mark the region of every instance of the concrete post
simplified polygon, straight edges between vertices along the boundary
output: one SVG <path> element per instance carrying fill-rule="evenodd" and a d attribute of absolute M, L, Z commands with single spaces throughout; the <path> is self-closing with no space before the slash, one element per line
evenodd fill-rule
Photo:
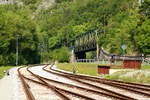
<path fill-rule="evenodd" d="M 75 56 L 74 49 L 72 49 L 71 52 L 70 62 L 72 63 L 76 62 L 76 57 Z"/>
<path fill-rule="evenodd" d="M 98 61 L 99 57 L 100 49 L 98 44 L 97 42 L 97 48 L 96 46 L 97 50 L 96 53 L 97 51 L 96 57 Z"/>
<path fill-rule="evenodd" d="M 96 58 L 98 61 L 99 57 L 100 50 L 98 42 L 99 40 L 98 35 L 98 31 L 96 29 L 95 33 L 96 31 L 96 38 L 95 36 L 96 42 L 96 53 L 97 51 L 96 56 Z"/>

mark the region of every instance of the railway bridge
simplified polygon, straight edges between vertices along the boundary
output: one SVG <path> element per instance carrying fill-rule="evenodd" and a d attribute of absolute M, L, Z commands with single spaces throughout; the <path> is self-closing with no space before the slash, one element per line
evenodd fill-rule
<path fill-rule="evenodd" d="M 105 58 L 110 60 L 111 59 L 121 60 L 126 59 L 135 60 L 139 60 L 147 58 L 150 58 L 150 57 L 148 54 L 147 56 L 143 55 L 131 56 L 120 55 L 110 54 L 103 49 L 103 48 L 99 46 L 98 42 L 100 35 L 104 33 L 104 31 L 102 30 L 98 30 L 95 29 L 91 30 L 87 32 L 86 33 L 81 35 L 77 37 L 73 40 L 68 43 L 68 47 L 70 47 L 72 52 L 71 53 L 72 55 L 70 60 L 72 61 L 70 62 L 74 62 L 75 60 L 82 59 L 86 59 L 86 52 L 90 52 L 92 51 L 96 52 L 96 59 L 99 60 L 105 59 Z"/>
<path fill-rule="evenodd" d="M 96 51 L 96 58 L 100 57 L 99 56 L 100 47 L 99 47 L 98 43 L 98 39 L 99 35 L 103 32 L 100 30 L 91 30 L 87 32 L 86 33 L 81 35 L 77 37 L 76 38 L 76 39 L 69 42 L 68 47 L 70 47 L 72 51 L 72 58 L 81 59 L 85 59 L 86 57 L 86 52 L 95 51 Z"/>

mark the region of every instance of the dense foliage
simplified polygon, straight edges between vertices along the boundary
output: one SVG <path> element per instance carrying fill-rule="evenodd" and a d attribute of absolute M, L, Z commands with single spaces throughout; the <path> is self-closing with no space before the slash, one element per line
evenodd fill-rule
<path fill-rule="evenodd" d="M 14 5 L 13 6 L 9 5 L 10 6 L 0 6 L 0 65 L 9 64 L 15 64 L 16 54 L 15 56 L 16 50 L 16 42 L 18 38 L 18 40 L 19 46 L 18 44 L 19 50 L 19 63 L 22 64 L 33 63 L 37 63 L 39 59 L 38 55 L 37 54 L 37 44 L 38 40 L 37 38 L 35 25 L 34 21 L 32 21 L 30 17 L 31 17 L 30 12 L 29 10 L 21 9 L 18 6 Z"/>
<path fill-rule="evenodd" d="M 102 34 L 99 38 L 99 44 L 110 52 L 120 54 L 124 53 L 123 52 L 121 48 L 121 45 L 126 45 L 127 47 L 126 53 L 130 55 L 134 55 L 142 53 L 146 54 L 150 53 L 150 41 L 149 22 L 150 22 L 149 17 L 149 0 L 144 0 L 146 1 L 142 3 L 142 5 L 136 0 L 114 0 L 110 2 L 109 0 L 75 0 L 75 2 L 66 2 L 60 3 L 55 6 L 52 8 L 44 10 L 42 10 L 39 14 L 37 18 L 38 21 L 40 26 L 39 29 L 41 33 L 45 33 L 49 37 L 49 48 L 53 49 L 58 47 L 62 44 L 66 44 L 77 36 L 86 32 L 89 30 L 96 29 L 100 29 L 104 30 L 104 33 L 100 33 Z"/>
<path fill-rule="evenodd" d="M 43 1 L 41 0 L 23 0 L 23 5 L 19 6 L 20 5 L 1 5 L 0 8 L 0 64 L 15 64 L 16 40 L 18 36 L 19 40 L 19 56 L 20 64 L 38 63 L 39 61 L 43 62 L 52 59 L 56 59 L 60 61 L 69 61 L 69 50 L 65 47 L 61 47 L 65 44 L 74 39 L 78 36 L 90 30 L 95 29 L 105 30 L 100 36 L 98 41 L 100 46 L 104 48 L 113 53 L 122 54 L 121 45 L 125 44 L 127 47 L 126 54 L 134 55 L 142 53 L 146 54 L 150 54 L 150 8 L 149 3 L 150 5 L 150 0 L 146 0 L 141 4 L 138 3 L 138 0 L 110 0 L 92 0 L 55 0 L 56 3 L 49 7 L 48 8 L 40 9 L 39 8 Z"/>

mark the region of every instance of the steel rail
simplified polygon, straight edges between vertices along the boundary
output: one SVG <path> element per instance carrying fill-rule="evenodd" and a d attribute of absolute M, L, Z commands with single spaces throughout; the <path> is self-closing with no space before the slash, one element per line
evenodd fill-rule
<path fill-rule="evenodd" d="M 44 69 L 47 67 L 44 67 L 43 69 L 48 72 L 62 77 L 72 80 L 85 85 L 88 86 L 96 88 L 99 90 L 105 91 L 103 92 L 107 94 L 106 95 L 108 94 L 112 96 L 110 97 L 112 97 L 123 100 L 128 100 L 126 99 L 131 100 L 136 100 L 134 98 L 124 95 L 120 93 L 115 92 L 108 89 L 105 89 L 105 88 L 90 84 L 86 82 L 81 81 L 75 78 L 65 75 L 55 72 L 48 70 Z"/>
<path fill-rule="evenodd" d="M 45 78 L 41 77 L 40 76 L 35 74 L 31 71 L 28 69 L 31 67 L 28 67 L 27 70 L 29 72 L 35 77 L 44 83 L 48 88 L 52 88 L 57 91 L 60 92 L 62 92 L 60 93 L 66 97 L 63 93 L 64 91 L 64 93 L 68 93 L 76 96 L 81 97 L 88 100 L 95 100 L 95 99 L 82 95 L 78 93 L 76 93 L 63 89 L 60 88 L 55 86 L 51 85 L 45 81 Z M 67 99 L 65 100 L 70 100 L 67 96 Z"/>
<path fill-rule="evenodd" d="M 43 79 L 36 75 L 28 69 L 31 67 L 33 66 L 31 66 L 27 68 L 27 71 L 30 73 L 39 80 L 43 83 L 46 85 L 44 86 L 46 86 L 54 91 L 54 92 L 65 100 L 71 100 L 66 96 L 54 86 L 51 85 L 44 81 Z"/>
<path fill-rule="evenodd" d="M 134 84 L 133 82 L 133 84 L 129 82 L 126 82 L 124 83 L 120 81 L 116 81 L 112 80 L 111 81 L 107 79 L 100 79 L 92 78 L 94 79 L 86 77 L 82 79 L 86 79 L 87 81 L 87 79 L 93 81 L 101 83 L 104 82 L 102 83 L 107 83 L 117 85 L 118 85 L 122 86 L 120 85 L 125 86 L 132 88 L 141 90 L 145 91 L 149 91 L 150 93 L 150 87 L 146 85 L 147 86 L 140 84 L 142 85 L 138 84 Z M 77 77 L 81 77 L 79 76 L 77 76 Z M 71 76 L 72 76 L 72 75 L 71 74 Z M 76 76 L 75 76 L 75 77 L 76 77 Z"/>
<path fill-rule="evenodd" d="M 25 81 L 22 74 L 21 75 L 20 69 L 24 67 L 21 67 L 17 69 L 19 78 L 20 78 L 22 84 L 27 98 L 29 99 L 27 100 L 36 100 L 29 88 L 29 86 Z"/>
<path fill-rule="evenodd" d="M 69 75 L 75 77 L 79 77 L 85 79 L 85 78 L 90 80 L 99 82 L 102 81 L 112 82 L 114 84 L 121 85 L 122 84 L 126 86 L 132 87 L 132 88 L 143 89 L 149 91 L 150 91 L 150 85 L 139 84 L 137 83 L 126 82 L 114 80 L 111 80 L 102 78 L 94 77 L 90 76 L 78 75 L 73 74 L 64 72 L 59 70 L 54 69 L 50 68 L 53 70 L 57 72 L 58 72 Z M 130 85 L 131 86 L 129 86 L 129 85 Z M 138 86 L 138 87 L 137 88 L 137 86 Z"/>
<path fill-rule="evenodd" d="M 136 89 L 136 86 L 134 89 L 132 85 L 132 87 L 128 86 L 124 87 L 126 86 L 118 84 L 112 83 L 111 82 L 111 86 L 113 86 L 119 88 L 120 88 L 133 92 L 144 95 L 145 96 L 150 97 L 150 93 L 139 90 Z M 54 69 L 53 69 L 50 67 L 51 70 L 64 74 L 64 76 L 68 75 L 66 76 L 70 77 L 74 78 L 72 77 L 79 79 L 78 78 L 90 81 L 97 81 L 100 83 L 110 85 L 110 82 L 105 82 L 101 80 L 96 80 L 92 79 L 92 80 L 90 78 L 86 79 L 86 78 L 82 76 L 82 77 L 79 75 L 75 75 L 68 73 L 64 72 Z M 67 76 L 70 75 L 72 76 Z M 87 75 L 86 77 L 88 77 Z M 87 83 L 86 81 L 85 83 Z M 78 81 L 79 81 L 80 80 L 78 80 Z M 89 84 L 89 83 L 88 82 L 88 84 Z M 139 88 L 138 87 L 138 89 L 139 89 Z M 141 88 L 140 87 L 140 89 L 141 89 Z"/>
<path fill-rule="evenodd" d="M 105 96 L 112 97 L 112 95 L 104 93 L 105 92 L 102 92 L 95 90 L 90 89 L 81 87 L 79 86 L 69 84 L 62 82 L 57 81 L 47 78 L 40 76 L 38 76 L 45 80 L 49 81 L 50 82 L 55 82 L 56 83 L 65 85 L 73 88 L 82 89 L 82 90 L 92 92 L 96 94 L 100 94 Z M 121 100 L 123 99 L 121 98 L 120 98 Z M 117 97 L 117 99 L 118 99 L 118 98 Z"/>
<path fill-rule="evenodd" d="M 47 84 L 36 81 L 32 79 L 31 79 L 28 78 L 21 74 L 20 70 L 19 72 L 22 77 L 22 78 L 24 81 L 25 82 L 24 78 L 30 80 L 31 81 L 32 80 L 32 82 L 43 85 L 43 84 L 49 88 L 50 89 L 54 91 L 58 96 L 62 97 L 63 100 L 71 100 L 69 98 L 65 96 L 59 91 L 54 89 L 53 87 L 47 86 Z M 35 98 L 33 99 L 28 98 L 30 99 L 28 100 L 37 100 Z M 33 94 L 32 97 L 34 97 Z M 23 67 L 22 66 L 22 68 L 23 68 Z M 20 69 L 21 69 L 21 68 L 20 67 Z M 29 88 L 29 85 L 28 86 Z M 30 92 L 31 94 L 31 91 Z M 27 93 L 28 93 L 28 92 L 27 91 Z M 28 97 L 28 94 L 27 95 Z"/>
<path fill-rule="evenodd" d="M 73 93 L 75 92 L 71 92 L 67 90 L 61 89 L 57 87 L 53 86 L 57 89 L 59 90 L 57 91 L 60 91 L 71 94 L 76 95 L 85 99 L 86 98 L 88 100 L 94 100 L 96 99 L 89 98 L 85 96 L 79 94 Z M 43 86 L 44 86 L 48 87 L 43 83 L 39 82 L 26 77 L 23 77 L 26 79 L 35 83 L 39 84 Z M 71 100 L 70 98 L 69 100 Z"/>

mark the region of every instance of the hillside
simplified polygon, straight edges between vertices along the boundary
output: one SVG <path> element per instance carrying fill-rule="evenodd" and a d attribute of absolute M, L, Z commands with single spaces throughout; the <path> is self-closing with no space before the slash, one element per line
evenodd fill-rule
<path fill-rule="evenodd" d="M 19 64 L 27 64 L 38 63 L 47 61 L 51 59 L 56 59 L 62 61 L 68 61 L 69 54 L 68 52 L 68 48 L 62 46 L 66 43 L 80 35 L 90 30 L 95 29 L 100 29 L 105 31 L 101 34 L 99 38 L 99 45 L 104 48 L 111 53 L 122 54 L 121 45 L 126 45 L 127 47 L 125 54 L 131 55 L 144 54 L 150 54 L 150 14 L 150 10 L 149 3 L 150 5 L 150 0 L 145 0 L 141 4 L 136 0 L 112 0 L 110 3 L 110 0 L 55 0 L 55 4 L 53 0 L 42 1 L 44 0 L 22 0 L 23 5 L 13 4 L 4 5 L 0 5 L 0 65 L 10 65 L 15 64 L 16 54 L 16 41 L 18 41 L 19 55 Z"/>

